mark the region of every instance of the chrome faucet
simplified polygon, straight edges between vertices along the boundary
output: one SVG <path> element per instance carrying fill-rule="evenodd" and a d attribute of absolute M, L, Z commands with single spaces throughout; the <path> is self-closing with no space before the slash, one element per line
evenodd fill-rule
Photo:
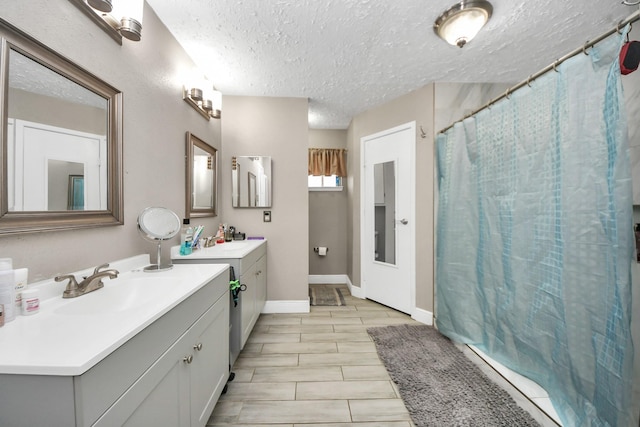
<path fill-rule="evenodd" d="M 108 268 L 109 264 L 104 264 L 94 268 L 94 272 L 91 276 L 85 277 L 79 284 L 73 274 L 63 275 L 55 277 L 55 281 L 60 282 L 68 279 L 67 287 L 63 293 L 63 298 L 74 298 L 91 292 L 101 288 L 104 286 L 102 280 L 105 276 L 113 279 L 117 277 L 119 273 L 116 269 L 101 270 L 104 268 Z"/>

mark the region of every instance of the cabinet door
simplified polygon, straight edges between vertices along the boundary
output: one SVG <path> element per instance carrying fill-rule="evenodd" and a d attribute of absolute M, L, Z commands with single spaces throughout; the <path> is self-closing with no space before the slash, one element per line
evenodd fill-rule
<path fill-rule="evenodd" d="M 250 268 L 243 272 L 240 280 L 242 284 L 246 285 L 246 289 L 241 294 L 242 301 L 241 308 L 241 325 L 242 331 L 241 348 L 243 348 L 250 334 L 255 323 L 255 316 L 257 292 L 256 264 L 254 263 Z"/>
<path fill-rule="evenodd" d="M 97 421 L 93 426 L 126 426 L 130 427 L 163 426 L 170 427 L 190 425 L 189 389 L 187 364 L 183 360 L 185 343 L 180 339 L 138 379 Z"/>
<path fill-rule="evenodd" d="M 257 293 L 256 297 L 255 318 L 254 323 L 258 319 L 263 309 L 266 302 L 267 294 L 267 262 L 266 255 L 263 255 L 256 263 L 256 279 Z"/>
<path fill-rule="evenodd" d="M 175 360 L 175 362 L 167 374 L 163 379 L 135 410 L 132 414 L 121 426 L 128 427 L 164 426 L 168 427 L 177 426 L 190 426 L 190 420 L 188 408 L 188 388 L 185 380 L 184 371 L 185 368 L 183 360 Z"/>
<path fill-rule="evenodd" d="M 228 378 L 229 366 L 229 300 L 226 293 L 224 297 L 219 299 L 210 310 L 202 319 L 204 330 L 194 339 L 192 344 L 193 358 L 190 366 L 191 426 L 205 426 L 224 387 Z"/>

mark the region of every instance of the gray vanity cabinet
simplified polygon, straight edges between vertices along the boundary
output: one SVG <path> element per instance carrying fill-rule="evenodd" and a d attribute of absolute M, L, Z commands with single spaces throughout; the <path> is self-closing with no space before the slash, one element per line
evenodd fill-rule
<path fill-rule="evenodd" d="M 0 426 L 62 426 L 66 427 L 111 426 L 169 427 L 184 426 L 199 426 L 204 427 L 227 381 L 229 373 L 229 300 L 228 269 L 224 269 L 220 274 L 138 333 L 87 371 L 77 376 L 0 374 Z"/>
<path fill-rule="evenodd" d="M 240 300 L 237 307 L 231 301 L 231 323 L 229 336 L 230 346 L 230 364 L 233 365 L 254 327 L 265 305 L 267 296 L 267 257 L 266 252 L 267 240 L 260 241 L 239 241 L 217 245 L 213 247 L 201 249 L 188 256 L 173 256 L 172 260 L 176 264 L 228 264 L 234 268 L 235 276 L 246 289 L 240 293 Z"/>
<path fill-rule="evenodd" d="M 257 321 L 266 301 L 266 255 L 262 255 L 258 260 L 252 263 L 247 270 L 241 271 L 240 279 L 240 283 L 246 286 L 246 290 L 242 292 L 241 323 L 241 348 L 243 348 L 251 332 Z"/>
<path fill-rule="evenodd" d="M 99 427 L 104 426 L 205 426 L 228 377 L 228 329 L 229 307 L 227 298 L 222 297 L 201 317 L 126 391 L 93 426 Z"/>

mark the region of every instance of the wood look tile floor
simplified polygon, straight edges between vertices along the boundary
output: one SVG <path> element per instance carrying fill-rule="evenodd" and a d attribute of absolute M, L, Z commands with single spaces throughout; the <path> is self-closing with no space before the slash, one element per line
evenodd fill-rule
<path fill-rule="evenodd" d="M 299 427 L 312 425 L 316 427 L 415 427 L 395 386 L 377 355 L 375 346 L 366 331 L 367 327 L 407 323 L 418 324 L 408 316 L 371 301 L 359 299 L 351 296 L 346 285 L 326 285 L 339 286 L 347 305 L 338 307 L 316 306 L 308 314 L 262 314 L 232 370 L 236 376 L 218 402 L 207 425 L 211 427 L 234 426 L 252 426 Z"/>

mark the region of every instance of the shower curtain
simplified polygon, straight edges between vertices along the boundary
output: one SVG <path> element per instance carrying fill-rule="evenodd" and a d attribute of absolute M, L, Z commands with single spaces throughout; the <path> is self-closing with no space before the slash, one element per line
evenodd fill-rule
<path fill-rule="evenodd" d="M 437 328 L 453 340 L 476 345 L 494 359 L 540 384 L 547 390 L 564 426 L 637 426 L 638 408 L 631 400 L 633 348 L 630 331 L 631 314 L 632 198 L 626 122 L 617 57 L 623 37 L 615 34 L 588 51 L 571 58 L 503 100 L 437 136 L 439 196 L 437 236 Z"/>

